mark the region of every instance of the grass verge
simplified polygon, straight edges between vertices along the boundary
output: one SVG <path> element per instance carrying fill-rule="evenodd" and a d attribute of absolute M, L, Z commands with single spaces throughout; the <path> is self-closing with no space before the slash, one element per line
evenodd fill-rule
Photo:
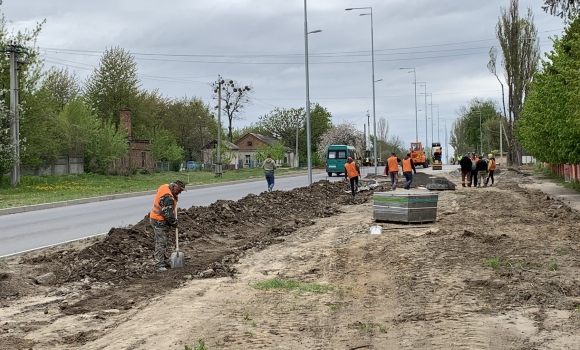
<path fill-rule="evenodd" d="M 261 290 L 272 290 L 276 289 L 291 290 L 297 290 L 303 292 L 324 293 L 333 290 L 332 286 L 316 284 L 314 283 L 302 283 L 292 280 L 286 280 L 286 281 L 276 278 L 273 279 L 259 282 L 251 286 L 254 288 Z"/>
<path fill-rule="evenodd" d="M 216 177 L 213 172 L 194 171 L 190 172 L 167 172 L 148 174 L 139 174 L 131 176 L 121 176 L 90 174 L 76 174 L 57 176 L 35 176 L 23 175 L 19 186 L 12 188 L 9 184 L 9 179 L 5 176 L 0 184 L 0 209 L 63 201 L 108 195 L 155 190 L 162 184 L 171 182 L 179 178 L 190 186 L 219 183 L 263 177 L 263 170 L 258 168 L 226 171 L 220 177 Z M 304 171 L 297 169 L 278 169 L 276 173 L 278 176 L 288 174 L 298 174 Z"/>

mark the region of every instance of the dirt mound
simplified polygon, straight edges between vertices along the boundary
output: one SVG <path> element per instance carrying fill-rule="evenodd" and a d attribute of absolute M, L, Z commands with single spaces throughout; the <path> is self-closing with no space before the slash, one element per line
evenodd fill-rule
<path fill-rule="evenodd" d="M 65 314 L 73 314 L 113 308 L 124 309 L 128 307 L 126 300 L 157 293 L 182 284 L 185 278 L 203 278 L 234 275 L 236 271 L 233 266 L 246 251 L 255 248 L 260 249 L 271 244 L 284 241 L 284 237 L 299 228 L 313 224 L 312 218 L 332 216 L 340 212 L 338 206 L 365 203 L 372 197 L 373 190 L 358 193 L 354 198 L 348 194 L 349 183 L 321 181 L 310 186 L 287 191 L 264 192 L 259 195 L 251 194 L 237 201 L 220 200 L 206 207 L 194 207 L 178 210 L 178 217 L 180 224 L 180 250 L 185 253 L 186 263 L 183 269 L 170 270 L 162 273 L 155 270 L 153 257 L 154 247 L 153 230 L 146 215 L 139 223 L 127 228 L 112 228 L 105 237 L 79 251 L 61 250 L 57 252 L 23 260 L 27 264 L 48 266 L 57 276 L 57 285 L 74 282 L 79 283 L 78 289 L 95 289 L 89 292 L 93 297 L 72 305 L 60 307 Z M 127 286 L 112 299 L 110 293 L 102 293 L 102 288 L 91 288 L 104 285 Z M 174 246 L 174 236 L 170 234 L 168 247 Z M 388 190 L 379 185 L 375 191 Z M 173 250 L 169 248 L 168 255 Z"/>

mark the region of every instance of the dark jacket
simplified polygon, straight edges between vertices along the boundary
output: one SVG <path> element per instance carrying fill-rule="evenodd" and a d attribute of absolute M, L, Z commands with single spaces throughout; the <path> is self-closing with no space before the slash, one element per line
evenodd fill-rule
<path fill-rule="evenodd" d="M 483 159 L 479 159 L 476 165 L 476 170 L 479 171 L 487 171 L 487 162 Z"/>
<path fill-rule="evenodd" d="M 462 171 L 471 171 L 472 162 L 470 158 L 465 156 L 461 158 L 460 162 L 460 166 Z"/>

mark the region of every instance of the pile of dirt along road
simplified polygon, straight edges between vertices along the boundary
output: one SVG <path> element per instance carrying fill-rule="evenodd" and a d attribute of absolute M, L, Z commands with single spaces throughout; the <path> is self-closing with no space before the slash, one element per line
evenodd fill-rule
<path fill-rule="evenodd" d="M 388 186 L 379 186 L 372 190 L 361 192 L 354 197 L 347 193 L 350 184 L 343 182 L 320 181 L 309 186 L 286 191 L 264 192 L 258 195 L 251 194 L 237 201 L 219 200 L 208 206 L 198 206 L 178 210 L 180 245 L 180 251 L 184 252 L 186 259 L 185 268 L 159 272 L 155 271 L 153 258 L 154 246 L 154 236 L 147 214 L 138 224 L 125 228 L 112 228 L 105 237 L 79 251 L 64 250 L 23 260 L 24 264 L 44 265 L 43 271 L 52 271 L 56 276 L 56 286 L 71 282 L 88 281 L 112 283 L 116 285 L 133 283 L 137 280 L 170 284 L 180 284 L 185 274 L 195 278 L 203 277 L 230 276 L 236 273 L 233 265 L 248 249 L 261 248 L 274 243 L 284 241 L 283 237 L 290 234 L 300 227 L 312 225 L 314 218 L 331 216 L 340 213 L 339 206 L 361 204 L 371 200 L 374 191 L 389 191 Z M 169 234 L 168 255 L 174 250 L 174 234 Z"/>

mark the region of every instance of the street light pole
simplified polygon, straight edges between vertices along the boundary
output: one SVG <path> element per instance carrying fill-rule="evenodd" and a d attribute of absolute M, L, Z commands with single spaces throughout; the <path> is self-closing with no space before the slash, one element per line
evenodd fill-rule
<path fill-rule="evenodd" d="M 431 120 L 432 138 L 432 142 L 435 142 L 434 139 L 434 125 L 433 127 L 434 120 L 433 107 L 437 108 L 438 111 L 438 104 L 435 104 L 431 103 Z M 437 142 L 440 142 L 439 139 Z"/>
<path fill-rule="evenodd" d="M 416 69 L 414 68 L 401 68 L 399 69 L 410 70 L 409 73 L 413 72 L 414 74 L 414 80 L 415 94 L 414 98 L 415 102 L 415 107 L 416 125 L 416 137 L 415 141 L 417 142 L 419 141 L 418 134 L 418 125 L 417 106 L 417 88 L 416 73 Z"/>
<path fill-rule="evenodd" d="M 425 89 L 425 94 L 424 92 L 425 98 L 425 114 L 426 138 L 425 147 L 427 147 L 428 143 L 428 132 L 427 119 L 428 121 L 427 112 L 427 83 L 425 82 L 419 82 L 420 86 L 423 86 Z"/>
<path fill-rule="evenodd" d="M 448 140 L 447 137 L 448 137 L 447 133 L 446 122 L 446 118 L 441 118 L 441 120 L 443 120 L 445 124 L 444 123 L 445 141 L 445 146 L 444 144 L 445 150 L 445 157 L 447 160 L 447 164 L 449 164 L 448 151 L 448 143 L 447 145 Z"/>
<path fill-rule="evenodd" d="M 304 30 L 305 52 L 305 64 L 306 86 L 306 114 L 307 148 L 307 155 L 308 177 L 308 185 L 312 185 L 312 167 L 311 144 L 311 119 L 310 112 L 309 89 L 309 69 L 308 56 L 309 58 L 308 49 L 308 34 L 317 33 L 322 31 L 320 30 L 316 30 L 308 33 L 307 16 L 307 0 L 304 0 Z"/>
<path fill-rule="evenodd" d="M 372 7 L 361 7 L 357 8 L 349 8 L 345 9 L 346 11 L 357 10 L 370 10 L 370 13 L 363 13 L 358 16 L 370 16 L 371 22 L 371 45 L 372 67 L 372 89 L 373 111 L 373 134 L 374 132 L 373 141 L 374 168 L 375 175 L 379 174 L 378 173 L 377 166 L 377 152 L 376 121 L 376 115 L 375 92 L 375 87 L 374 50 L 374 45 L 373 22 L 373 16 Z"/>

